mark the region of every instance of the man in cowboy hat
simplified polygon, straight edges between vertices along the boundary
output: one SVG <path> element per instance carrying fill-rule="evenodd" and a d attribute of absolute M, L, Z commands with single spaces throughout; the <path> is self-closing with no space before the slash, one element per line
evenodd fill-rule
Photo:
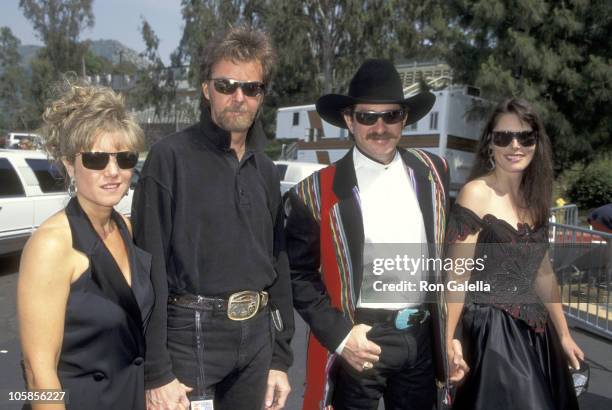
<path fill-rule="evenodd" d="M 304 410 L 313 410 L 331 405 L 336 409 L 377 409 L 380 397 L 384 398 L 386 409 L 431 409 L 436 399 L 435 376 L 446 382 L 442 336 L 442 316 L 435 298 L 409 286 L 400 292 L 384 291 L 382 284 L 388 275 L 372 268 L 391 247 L 416 257 L 439 257 L 445 229 L 445 219 L 448 203 L 448 167 L 442 158 L 422 150 L 398 148 L 403 128 L 425 116 L 434 104 L 435 96 L 429 91 L 404 99 L 401 79 L 390 61 L 373 59 L 365 61 L 351 81 L 348 95 L 327 94 L 317 101 L 317 112 L 329 123 L 349 130 L 355 146 L 338 162 L 314 174 L 294 187 L 287 196 L 285 207 L 287 213 L 286 236 L 291 268 L 294 306 L 310 327 Z M 417 268 L 411 274 L 413 278 L 427 278 L 436 273 L 426 268 Z M 459 350 L 455 357 L 462 366 L 453 369 L 453 377 L 458 378 L 465 369 Z M 393 278 L 404 284 L 408 278 L 395 269 Z M 388 258 L 383 266 L 388 270 L 395 259 Z"/>

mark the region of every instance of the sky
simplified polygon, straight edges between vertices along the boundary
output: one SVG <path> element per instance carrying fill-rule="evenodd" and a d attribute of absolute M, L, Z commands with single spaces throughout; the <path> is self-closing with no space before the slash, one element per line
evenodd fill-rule
<path fill-rule="evenodd" d="M 94 27 L 81 32 L 81 39 L 114 39 L 138 52 L 144 51 L 145 46 L 139 31 L 143 17 L 147 20 L 160 40 L 159 49 L 160 55 L 165 63 L 169 63 L 169 56 L 179 44 L 183 29 L 183 22 L 181 14 L 180 0 L 93 0 Z M 0 0 L 0 27 L 8 26 L 23 45 L 43 45 L 36 35 L 31 24 L 24 16 L 22 11 L 19 7 L 19 0 Z"/>

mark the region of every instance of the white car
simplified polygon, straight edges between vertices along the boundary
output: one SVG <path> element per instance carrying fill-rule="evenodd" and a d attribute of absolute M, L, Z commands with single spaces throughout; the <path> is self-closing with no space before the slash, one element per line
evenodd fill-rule
<path fill-rule="evenodd" d="M 29 140 L 34 147 L 39 147 L 42 145 L 42 141 L 41 137 L 37 134 L 12 132 L 8 134 L 6 141 L 6 148 L 19 148 L 19 143 L 25 139 Z"/>
<path fill-rule="evenodd" d="M 6 149 L 0 149 L 0 255 L 20 251 L 32 232 L 46 219 L 67 205 L 69 199 L 62 176 L 43 152 Z M 130 216 L 133 188 L 127 194 L 115 208 L 126 216 Z"/>
<path fill-rule="evenodd" d="M 326 164 L 322 164 L 309 162 L 285 161 L 282 161 L 274 161 L 278 169 L 281 181 L 281 195 L 283 195 L 296 184 L 309 176 L 315 172 L 327 166 Z"/>

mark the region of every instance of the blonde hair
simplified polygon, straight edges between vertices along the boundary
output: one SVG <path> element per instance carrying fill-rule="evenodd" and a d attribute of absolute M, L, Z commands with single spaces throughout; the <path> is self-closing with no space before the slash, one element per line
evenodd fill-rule
<path fill-rule="evenodd" d="M 45 148 L 50 157 L 59 162 L 64 159 L 72 163 L 79 152 L 91 150 L 100 132 L 122 132 L 125 136 L 125 145 L 132 151 L 142 151 L 144 147 L 144 133 L 131 114 L 126 109 L 123 97 L 108 87 L 90 85 L 84 81 L 66 78 L 55 85 L 52 91 L 56 97 L 49 102 L 42 116 L 43 126 L 40 132 L 45 141 Z"/>

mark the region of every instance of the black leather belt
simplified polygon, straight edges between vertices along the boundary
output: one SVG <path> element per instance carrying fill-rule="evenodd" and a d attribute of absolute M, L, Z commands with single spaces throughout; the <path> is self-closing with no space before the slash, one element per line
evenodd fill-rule
<path fill-rule="evenodd" d="M 250 319 L 267 306 L 269 297 L 267 292 L 263 291 L 241 291 L 230 295 L 228 299 L 187 294 L 181 295 L 171 295 L 168 299 L 168 303 L 180 307 L 196 310 L 218 312 L 226 314 L 229 319 L 238 321 Z"/>
<path fill-rule="evenodd" d="M 355 323 L 360 324 L 360 323 L 367 324 L 371 326 L 378 323 L 393 323 L 398 330 L 403 330 L 413 326 L 422 324 L 430 317 L 430 312 L 422 305 L 419 306 L 397 310 L 380 309 L 358 308 L 355 311 Z"/>

